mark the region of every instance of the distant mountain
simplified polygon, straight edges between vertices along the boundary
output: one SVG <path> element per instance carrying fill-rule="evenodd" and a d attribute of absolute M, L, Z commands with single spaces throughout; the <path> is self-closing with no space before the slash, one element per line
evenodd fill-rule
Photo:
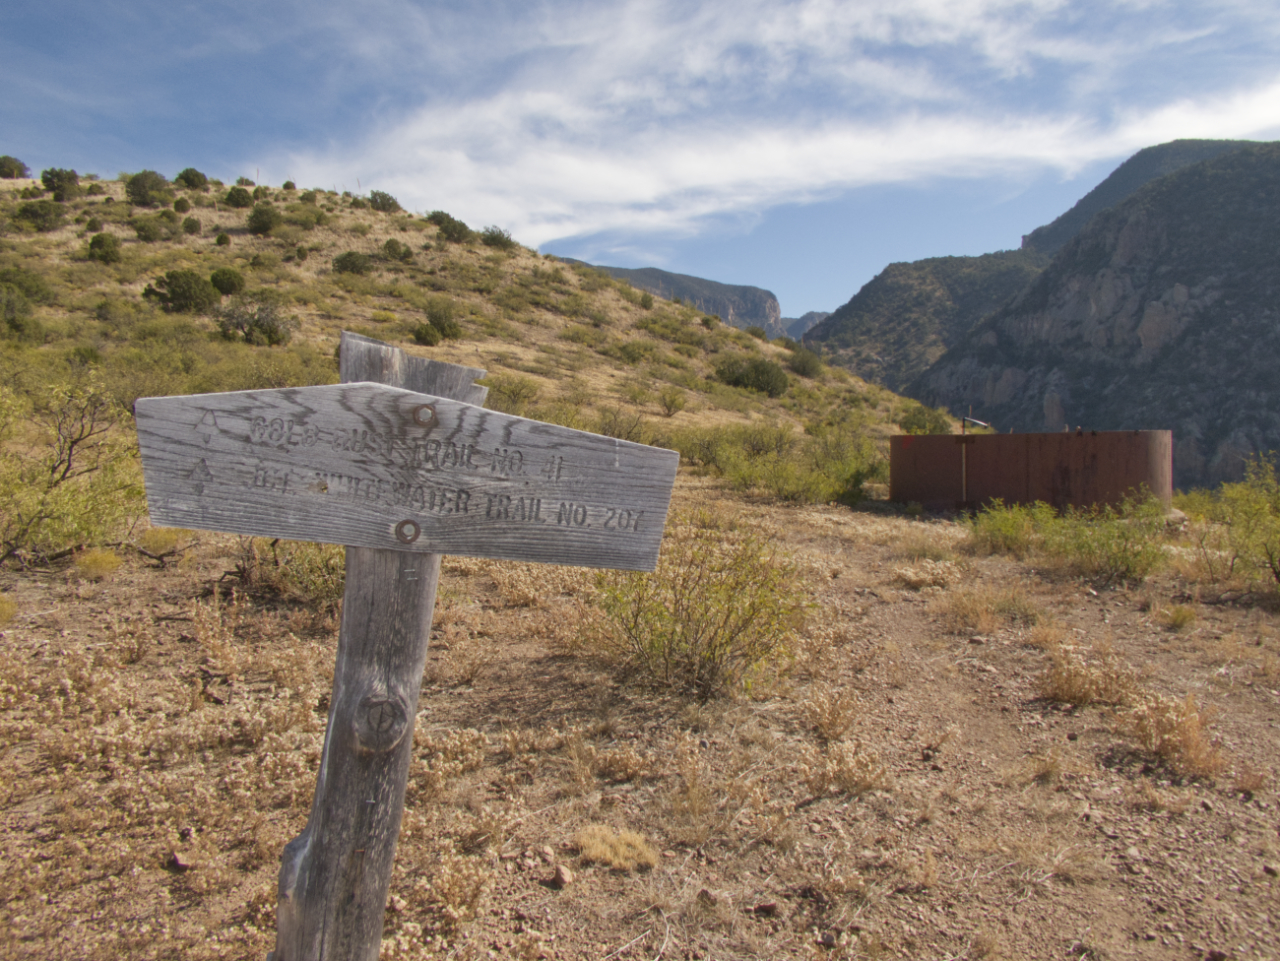
<path fill-rule="evenodd" d="M 790 337 L 796 340 L 800 339 L 817 324 L 829 317 L 832 312 L 810 311 L 798 318 L 782 318 L 781 323 Z"/>
<path fill-rule="evenodd" d="M 1149 182 L 1190 165 L 1250 146 L 1257 146 L 1256 142 L 1246 141 L 1184 139 L 1146 148 L 1133 155 L 1065 213 L 1050 223 L 1023 237 L 1022 246 L 1052 255 L 1080 231 L 1091 218 L 1103 210 L 1121 202 Z"/>
<path fill-rule="evenodd" d="M 975 257 L 941 257 L 912 262 L 891 264 L 846 303 L 804 335 L 806 343 L 821 345 L 831 361 L 896 391 L 917 377 L 959 340 L 976 321 L 1005 303 L 1034 279 L 1049 260 L 1032 250 L 998 252 Z"/>
<path fill-rule="evenodd" d="M 632 269 L 598 265 L 591 265 L 615 278 L 626 280 L 634 287 L 667 299 L 678 298 L 706 314 L 718 315 L 724 322 L 742 329 L 753 326 L 762 327 L 771 339 L 788 333 L 782 322 L 780 306 L 773 292 L 753 286 L 729 285 L 697 277 L 651 268 Z"/>
<path fill-rule="evenodd" d="M 958 410 L 974 405 L 975 415 L 1003 430 L 1172 428 L 1175 435 L 1175 484 L 1202 484 L 1240 476 L 1244 456 L 1280 448 L 1280 239 L 1280 142 L 1242 147 L 1153 180 L 1119 204 L 1094 216 L 1020 296 L 978 324 L 910 387 L 911 396 Z"/>

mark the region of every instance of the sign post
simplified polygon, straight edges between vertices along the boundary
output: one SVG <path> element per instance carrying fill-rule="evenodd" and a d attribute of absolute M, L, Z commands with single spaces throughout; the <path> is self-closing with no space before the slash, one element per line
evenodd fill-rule
<path fill-rule="evenodd" d="M 279 880 L 276 948 L 267 961 L 376 961 L 400 821 L 442 553 L 597 567 L 654 569 L 678 463 L 677 453 L 482 409 L 486 389 L 474 383 L 485 371 L 415 358 L 389 345 L 343 332 L 340 354 L 341 385 L 140 399 L 135 409 L 151 518 L 155 524 L 347 545 L 344 605 L 328 724 L 312 810 L 302 834 L 285 846 Z"/>

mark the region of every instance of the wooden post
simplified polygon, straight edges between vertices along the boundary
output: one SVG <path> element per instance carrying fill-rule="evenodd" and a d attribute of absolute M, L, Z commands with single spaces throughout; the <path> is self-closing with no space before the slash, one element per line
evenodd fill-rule
<path fill-rule="evenodd" d="M 413 741 L 413 731 L 432 620 L 440 555 L 348 546 L 343 614 L 327 731 L 312 809 L 305 830 L 285 847 L 279 879 L 277 944 L 267 961 L 375 961 L 379 953 L 386 899 L 401 819 Z M 343 333 L 339 367 L 343 383 L 372 381 L 480 405 L 487 391 L 473 383 L 484 371 L 417 359 L 379 342 Z"/>

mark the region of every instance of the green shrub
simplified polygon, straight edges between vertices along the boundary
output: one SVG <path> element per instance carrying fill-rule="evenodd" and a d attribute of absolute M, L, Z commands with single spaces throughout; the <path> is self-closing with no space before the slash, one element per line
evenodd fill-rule
<path fill-rule="evenodd" d="M 103 226 L 101 220 L 95 217 L 90 217 L 85 225 L 86 232 L 95 233 L 101 231 Z"/>
<path fill-rule="evenodd" d="M 35 330 L 32 319 L 32 305 L 22 291 L 12 284 L 0 283 L 0 321 L 3 321 L 3 333 L 7 336 L 22 339 L 30 339 Z"/>
<path fill-rule="evenodd" d="M 372 262 L 368 255 L 352 251 L 348 251 L 335 258 L 333 262 L 332 268 L 335 273 L 347 273 L 362 275 L 369 273 L 372 268 Z"/>
<path fill-rule="evenodd" d="M 306 260 L 308 256 L 308 249 L 303 246 L 297 246 L 295 253 L 295 259 L 300 262 L 302 262 Z"/>
<path fill-rule="evenodd" d="M 912 404 L 899 416 L 897 423 L 904 433 L 914 435 L 939 434 L 947 434 L 952 433 L 950 423 L 944 411 L 940 409 L 931 408 L 921 404 Z"/>
<path fill-rule="evenodd" d="M 243 276 L 238 270 L 228 267 L 215 269 L 210 276 L 210 283 L 224 296 L 231 296 L 239 293 L 245 288 L 245 280 Z"/>
<path fill-rule="evenodd" d="M 606 617 L 593 643 L 622 669 L 637 669 L 658 684 L 705 699 L 749 690 L 756 679 L 786 664 L 806 609 L 801 577 L 771 535 L 705 510 L 673 515 L 668 524 L 657 568 L 653 573 L 610 572 L 599 575 L 597 604 Z"/>
<path fill-rule="evenodd" d="M 194 236 L 199 235 L 202 231 L 202 223 L 198 218 L 192 217 L 187 217 L 182 222 L 181 226 L 184 234 Z"/>
<path fill-rule="evenodd" d="M 1046 552 L 1066 562 L 1071 569 L 1103 586 L 1115 583 L 1139 583 L 1164 562 L 1165 552 L 1160 539 L 1164 529 L 1164 505 L 1155 498 L 1142 498 L 1126 498 L 1119 508 L 1072 509 L 1046 531 L 1044 545 Z"/>
<path fill-rule="evenodd" d="M 470 241 L 474 236 L 472 231 L 464 222 L 453 217 L 444 211 L 437 210 L 431 212 L 426 219 L 431 223 L 437 226 L 440 238 L 451 243 L 464 243 Z"/>
<path fill-rule="evenodd" d="M 301 193 L 298 198 L 299 202 L 306 204 L 313 205 L 317 204 L 318 196 L 317 191 L 313 190 L 309 190 Z"/>
<path fill-rule="evenodd" d="M 777 397 L 786 391 L 789 382 L 783 368 L 778 364 L 763 358 L 731 357 L 720 362 L 716 368 L 716 377 L 726 384 L 763 393 L 770 397 Z"/>
<path fill-rule="evenodd" d="M 813 378 L 818 376 L 822 373 L 823 365 L 821 358 L 816 352 L 802 347 L 795 347 L 789 359 L 789 365 L 793 372 L 807 378 Z"/>
<path fill-rule="evenodd" d="M 115 263 L 121 261 L 121 245 L 119 239 L 113 234 L 101 232 L 94 235 L 89 242 L 88 251 L 89 258 L 105 264 Z"/>
<path fill-rule="evenodd" d="M 249 191 L 242 186 L 232 186 L 224 198 L 224 203 L 233 208 L 240 209 L 251 207 L 253 204 L 253 198 Z"/>
<path fill-rule="evenodd" d="M 79 195 L 79 174 L 73 169 L 50 168 L 42 171 L 40 179 L 46 189 L 52 192 L 53 200 L 59 202 L 65 202 Z"/>
<path fill-rule="evenodd" d="M 1 155 L 0 160 L 0 179 L 25 179 L 30 175 L 29 167 L 16 158 L 8 155 Z"/>
<path fill-rule="evenodd" d="M 38 274 L 20 267 L 6 267 L 0 269 L 0 284 L 9 284 L 15 287 L 24 294 L 26 298 L 35 303 L 51 303 L 54 299 L 54 292 L 47 282 Z"/>
<path fill-rule="evenodd" d="M 255 201 L 261 201 L 270 199 L 271 194 L 269 189 L 264 186 L 257 186 L 252 192 L 252 196 Z"/>
<path fill-rule="evenodd" d="M 65 209 L 61 204 L 47 200 L 37 200 L 21 204 L 14 215 L 14 219 L 27 224 L 39 232 L 49 232 L 57 229 L 65 224 Z"/>
<path fill-rule="evenodd" d="M 231 242 L 231 239 L 227 233 L 221 232 L 215 237 L 215 244 L 218 246 L 229 246 Z"/>
<path fill-rule="evenodd" d="M 351 209 L 367 209 L 369 205 L 368 201 L 361 197 L 355 197 L 350 200 Z"/>
<path fill-rule="evenodd" d="M 283 316 L 277 305 L 253 299 L 242 299 L 219 311 L 215 319 L 223 336 L 229 339 L 240 339 L 249 344 L 257 346 L 274 346 L 287 344 L 290 340 L 296 323 L 290 318 Z"/>
<path fill-rule="evenodd" d="M 137 238 L 141 241 L 150 243 L 159 241 L 164 237 L 165 232 L 159 220 L 149 217 L 135 219 L 133 225 Z"/>
<path fill-rule="evenodd" d="M 206 187 L 209 181 L 206 175 L 194 168 L 188 167 L 181 171 L 174 179 L 175 183 L 179 184 L 184 187 L 191 190 L 200 190 Z"/>
<path fill-rule="evenodd" d="M 1005 505 L 1001 499 L 997 499 L 968 519 L 969 541 L 972 548 L 981 554 L 1009 554 L 1023 560 L 1041 543 L 1043 532 L 1056 522 L 1057 516 L 1053 508 L 1041 501 L 1031 505 Z"/>
<path fill-rule="evenodd" d="M 509 232 L 496 226 L 487 226 L 481 233 L 480 238 L 482 243 L 487 246 L 504 250 L 513 250 L 518 246 Z"/>
<path fill-rule="evenodd" d="M 701 325 L 708 330 L 714 330 L 722 323 L 721 318 L 717 315 L 704 315 L 701 319 Z"/>
<path fill-rule="evenodd" d="M 396 198 L 386 192 L 377 190 L 372 190 L 369 195 L 369 205 L 373 210 L 385 213 L 395 213 L 402 209 Z"/>
<path fill-rule="evenodd" d="M 221 295 L 208 278 L 194 271 L 178 269 L 169 271 L 145 291 L 143 295 L 156 298 L 171 312 L 204 312 L 220 304 Z"/>
<path fill-rule="evenodd" d="M 458 305 L 449 297 L 432 297 L 427 304 L 426 312 L 429 323 L 445 338 L 455 339 L 462 336 L 463 331 L 455 318 L 458 311 Z"/>
<path fill-rule="evenodd" d="M 173 210 L 179 214 L 184 214 L 190 211 L 191 207 L 191 202 L 184 197 L 181 197 L 173 202 Z"/>
<path fill-rule="evenodd" d="M 519 415 L 524 415 L 534 406 L 540 392 L 537 382 L 528 377 L 511 374 L 497 374 L 484 377 L 483 384 L 489 391 L 485 406 L 497 411 Z"/>
<path fill-rule="evenodd" d="M 393 238 L 386 241 L 382 248 L 382 253 L 385 258 L 392 261 L 407 262 L 413 260 L 413 250 L 407 245 Z"/>
<path fill-rule="evenodd" d="M 645 310 L 649 310 L 653 308 L 654 304 L 654 298 L 648 291 L 641 294 L 638 302 L 640 307 Z"/>
<path fill-rule="evenodd" d="M 270 234 L 272 230 L 282 225 L 284 221 L 283 214 L 275 207 L 268 203 L 257 203 L 247 218 L 247 227 L 251 234 L 262 236 Z"/>
<path fill-rule="evenodd" d="M 425 346 L 435 346 L 441 341 L 442 336 L 438 329 L 431 323 L 424 323 L 416 326 L 412 333 L 413 338 L 416 343 Z"/>
<path fill-rule="evenodd" d="M 286 180 L 282 185 L 282 190 L 289 191 L 296 191 L 296 184 L 290 180 Z"/>
<path fill-rule="evenodd" d="M 768 339 L 767 333 L 763 327 L 753 325 L 744 329 L 744 332 L 754 338 L 763 341 Z"/>
<path fill-rule="evenodd" d="M 255 186 L 255 182 L 252 180 L 244 176 L 239 176 L 234 183 L 238 186 L 246 188 Z"/>
<path fill-rule="evenodd" d="M 126 195 L 130 202 L 138 206 L 154 206 L 158 204 L 167 204 L 171 197 L 168 181 L 156 171 L 144 170 L 128 178 L 125 189 Z"/>

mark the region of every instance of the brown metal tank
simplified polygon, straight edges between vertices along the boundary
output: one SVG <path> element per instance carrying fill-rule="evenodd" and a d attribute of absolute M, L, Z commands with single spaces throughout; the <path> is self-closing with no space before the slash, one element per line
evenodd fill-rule
<path fill-rule="evenodd" d="M 1008 504 L 1042 501 L 1058 508 L 1117 505 L 1128 495 L 1144 488 L 1168 504 L 1172 496 L 1172 432 L 1159 431 L 1099 431 L 1067 433 L 934 435 L 900 435 L 890 438 L 890 500 L 902 503 L 917 502 L 932 509 L 973 508 L 999 498 Z"/>

